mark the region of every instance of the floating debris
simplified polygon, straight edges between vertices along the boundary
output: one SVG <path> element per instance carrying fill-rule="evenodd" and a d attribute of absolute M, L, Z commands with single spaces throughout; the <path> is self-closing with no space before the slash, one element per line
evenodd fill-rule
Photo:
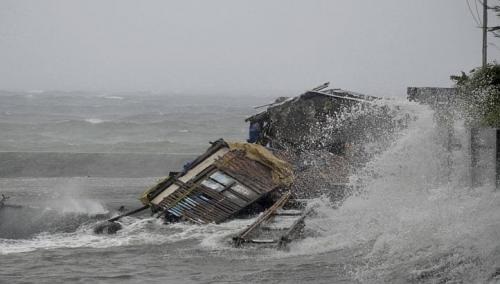
<path fill-rule="evenodd" d="M 7 204 L 6 203 L 7 200 L 10 199 L 10 196 L 6 196 L 3 194 L 1 194 L 0 205 L 0 209 L 7 208 L 22 208 L 22 206 L 21 205 Z"/>

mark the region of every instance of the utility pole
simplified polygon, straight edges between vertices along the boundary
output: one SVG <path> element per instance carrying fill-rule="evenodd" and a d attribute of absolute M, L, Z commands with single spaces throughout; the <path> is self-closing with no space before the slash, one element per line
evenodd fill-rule
<path fill-rule="evenodd" d="M 477 125 L 473 125 L 470 130 L 470 146 L 471 162 L 470 166 L 471 182 L 471 186 L 474 187 L 478 185 L 477 172 L 478 171 L 479 147 L 478 139 L 479 133 L 479 129 Z M 488 7 L 487 4 L 487 0 L 483 0 L 483 7 L 482 30 L 482 68 L 486 68 L 487 62 L 487 28 L 488 16 L 487 11 Z M 498 174 L 498 168 L 497 171 Z"/>
<path fill-rule="evenodd" d="M 496 131 L 496 190 L 500 190 L 500 128 L 497 128 Z"/>
<path fill-rule="evenodd" d="M 487 11 L 488 9 L 487 0 L 483 0 L 483 14 L 482 29 L 483 35 L 482 58 L 482 67 L 485 68 L 487 64 L 487 45 L 488 19 L 488 15 Z M 500 128 L 496 128 L 496 161 L 495 166 L 496 170 L 495 179 L 495 185 L 496 190 L 500 190 Z M 471 129 L 471 156 L 472 172 L 471 170 L 472 183 L 473 187 L 476 184 L 474 168 L 477 166 L 477 158 L 474 156 L 476 155 L 473 144 L 476 140 L 474 136 L 473 129 Z"/>
<path fill-rule="evenodd" d="M 487 0 L 483 0 L 483 14 L 482 29 L 483 33 L 482 52 L 482 68 L 486 67 L 487 61 L 487 35 L 488 15 L 488 11 Z"/>

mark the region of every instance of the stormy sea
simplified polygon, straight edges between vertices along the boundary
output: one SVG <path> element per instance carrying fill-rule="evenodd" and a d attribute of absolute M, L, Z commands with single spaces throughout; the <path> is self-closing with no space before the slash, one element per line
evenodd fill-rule
<path fill-rule="evenodd" d="M 230 238 L 255 219 L 232 220 L 221 224 L 199 225 L 183 223 L 167 225 L 147 213 L 121 219 L 123 229 L 112 235 L 96 235 L 92 228 L 106 218 L 120 214 L 118 208 L 134 209 L 141 206 L 138 198 L 143 191 L 205 150 L 209 142 L 220 138 L 241 141 L 247 138 L 246 117 L 256 112 L 254 106 L 272 102 L 272 97 L 182 96 L 146 92 L 110 94 L 73 92 L 0 92 L 0 193 L 10 197 L 6 204 L 17 205 L 0 209 L 0 283 L 305 283 L 495 283 L 500 282 L 500 193 L 489 184 L 471 188 L 469 181 L 466 130 L 458 120 L 455 124 L 457 146 L 450 152 L 438 141 L 441 134 L 430 108 L 403 100 L 390 101 L 413 115 L 408 127 L 400 131 L 383 151 L 378 151 L 368 163 L 352 174 L 351 180 L 364 185 L 339 205 L 323 197 L 311 199 L 307 205 L 316 212 L 304 222 L 309 234 L 302 239 L 291 243 L 288 250 L 280 251 L 271 248 L 233 247 Z M 449 155 L 447 164 L 442 163 L 442 155 Z"/>

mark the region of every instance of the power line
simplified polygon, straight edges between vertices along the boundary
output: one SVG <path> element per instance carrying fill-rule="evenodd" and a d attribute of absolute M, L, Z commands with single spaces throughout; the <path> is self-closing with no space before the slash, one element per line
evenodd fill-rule
<path fill-rule="evenodd" d="M 470 13 L 475 22 L 478 26 L 482 26 L 481 25 L 478 20 L 475 16 L 470 5 L 469 0 L 465 0 L 466 2 Z"/>
<path fill-rule="evenodd" d="M 484 5 L 483 1 L 479 0 L 476 0 L 482 5 L 480 6 L 484 6 Z M 494 6 L 488 6 L 486 5 L 488 9 L 494 9 Z"/>
<path fill-rule="evenodd" d="M 477 18 L 479 21 L 479 22 L 481 26 L 484 20 L 483 18 L 481 21 L 481 16 L 480 16 L 478 7 L 477 2 L 480 0 L 476 0 L 474 1 L 475 7 Z M 483 5 L 482 3 L 481 5 Z"/>
<path fill-rule="evenodd" d="M 496 48 L 496 49 L 500 51 L 500 47 L 497 45 L 493 43 L 492 43 L 487 44 Z"/>

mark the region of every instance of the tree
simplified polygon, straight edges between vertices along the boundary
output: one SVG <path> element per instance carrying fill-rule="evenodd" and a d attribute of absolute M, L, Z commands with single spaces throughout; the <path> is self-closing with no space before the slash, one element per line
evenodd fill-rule
<path fill-rule="evenodd" d="M 451 80 L 455 81 L 458 92 L 461 110 L 464 115 L 467 122 L 474 125 L 479 125 L 483 126 L 500 128 L 500 65 L 496 63 L 491 63 L 483 67 L 472 70 L 468 75 L 463 72 L 458 76 L 451 76 Z"/>
<path fill-rule="evenodd" d="M 496 37 L 500 37 L 500 26 L 493 26 L 488 28 L 488 31 L 495 35 Z M 494 11 L 499 18 L 500 16 L 500 0 L 498 0 L 498 2 L 496 5 L 488 7 L 490 9 Z"/>

